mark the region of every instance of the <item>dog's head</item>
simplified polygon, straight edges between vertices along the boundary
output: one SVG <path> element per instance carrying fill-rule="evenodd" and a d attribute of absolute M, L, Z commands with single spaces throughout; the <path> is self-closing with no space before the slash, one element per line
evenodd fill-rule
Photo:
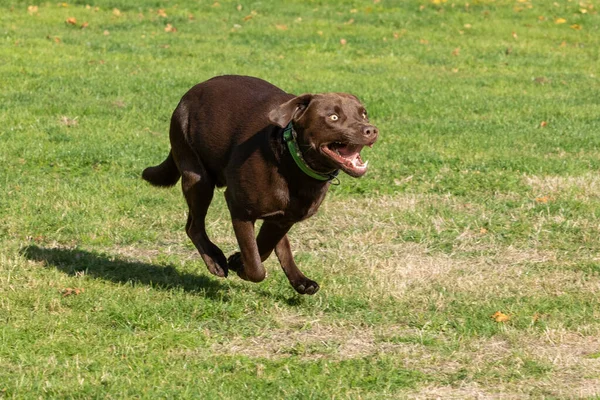
<path fill-rule="evenodd" d="M 343 93 L 326 93 L 322 94 L 306 94 L 296 97 L 273 109 L 268 115 L 271 122 L 283 128 L 287 126 L 291 121 L 298 136 L 298 140 L 304 159 L 314 169 L 320 172 L 328 172 L 339 169 L 354 177 L 360 177 L 366 173 L 368 162 L 363 162 L 360 153 L 364 146 L 372 146 L 378 138 L 378 129 L 373 125 L 369 121 L 366 109 L 355 96 Z"/>

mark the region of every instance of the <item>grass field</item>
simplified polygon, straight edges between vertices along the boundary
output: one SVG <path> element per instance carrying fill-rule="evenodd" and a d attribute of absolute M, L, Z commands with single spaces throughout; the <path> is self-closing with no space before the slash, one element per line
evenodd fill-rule
<path fill-rule="evenodd" d="M 596 1 L 391 1 L 243 1 L 141 0 L 134 3 L 112 0 L 53 2 L 4 0 L 0 14 L 0 398 L 366 398 L 568 398 L 600 396 L 600 3 Z M 295 227 L 290 236 L 297 261 L 305 273 L 322 285 L 315 297 L 296 295 L 275 260 L 266 261 L 269 278 L 254 285 L 234 277 L 221 280 L 210 275 L 184 232 L 187 211 L 180 189 L 158 190 L 139 179 L 142 168 L 162 162 L 168 151 L 168 124 L 171 112 L 189 87 L 212 76 L 229 73 L 260 76 L 292 93 L 346 91 L 361 97 L 381 132 L 379 143 L 364 152 L 372 167 L 362 180 L 342 176 L 317 216 Z M 209 217 L 209 232 L 228 256 L 237 249 L 222 193 L 217 193 Z"/>

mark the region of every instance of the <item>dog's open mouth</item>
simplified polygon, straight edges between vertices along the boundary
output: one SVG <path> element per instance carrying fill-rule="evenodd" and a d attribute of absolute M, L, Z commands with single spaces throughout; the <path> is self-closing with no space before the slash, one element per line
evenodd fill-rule
<path fill-rule="evenodd" d="M 339 142 L 333 142 L 321 147 L 322 152 L 340 166 L 340 168 L 350 175 L 356 177 L 364 175 L 367 170 L 368 161 L 363 162 L 360 153 L 364 146 L 365 145 L 351 144 L 346 144 Z"/>

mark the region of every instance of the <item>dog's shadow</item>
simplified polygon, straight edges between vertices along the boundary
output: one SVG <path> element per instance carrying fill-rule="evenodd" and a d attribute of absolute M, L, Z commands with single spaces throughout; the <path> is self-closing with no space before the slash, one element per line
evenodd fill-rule
<path fill-rule="evenodd" d="M 179 272 L 176 268 L 170 265 L 165 266 L 155 265 L 137 261 L 126 260 L 115 256 L 91 252 L 79 249 L 57 248 L 45 248 L 34 245 L 30 245 L 21 249 L 21 253 L 26 259 L 42 262 L 48 268 L 55 268 L 69 275 L 74 276 L 81 273 L 94 278 L 122 284 L 145 285 L 162 290 L 179 289 L 213 299 L 227 302 L 229 286 L 209 277 L 205 276 Z"/>

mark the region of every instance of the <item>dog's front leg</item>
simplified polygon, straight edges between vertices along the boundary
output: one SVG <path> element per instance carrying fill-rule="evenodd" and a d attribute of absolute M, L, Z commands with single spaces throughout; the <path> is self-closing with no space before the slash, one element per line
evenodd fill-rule
<path fill-rule="evenodd" d="M 293 224 L 279 223 L 267 220 L 263 224 L 256 240 L 261 260 L 265 261 L 274 249 L 282 267 L 290 283 L 299 294 L 315 294 L 319 289 L 319 285 L 314 281 L 306 277 L 299 269 L 294 261 L 288 238 L 287 233 Z"/>
<path fill-rule="evenodd" d="M 284 235 L 275 247 L 275 252 L 286 275 L 290 283 L 298 293 L 311 295 L 316 293 L 319 289 L 318 283 L 306 277 L 298 268 L 294 260 L 289 241 L 287 235 Z"/>
<path fill-rule="evenodd" d="M 235 271 L 238 275 L 242 279 L 254 282 L 259 282 L 265 279 L 266 275 L 266 271 L 261 261 L 255 236 L 254 221 L 250 221 L 233 218 L 232 222 L 235 234 L 240 248 L 240 252 L 236 253 L 229 257 L 228 262 L 229 270 Z"/>

